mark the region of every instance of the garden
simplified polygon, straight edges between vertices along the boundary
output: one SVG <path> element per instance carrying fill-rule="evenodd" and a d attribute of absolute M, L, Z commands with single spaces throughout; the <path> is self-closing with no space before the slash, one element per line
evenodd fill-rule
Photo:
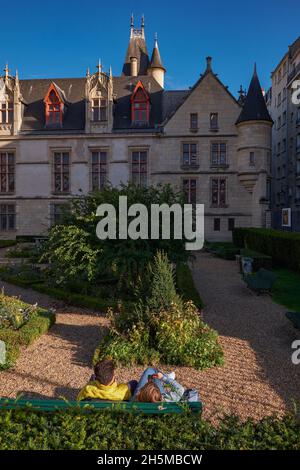
<path fill-rule="evenodd" d="M 5 427 L 0 427 L 0 449 L 149 449 L 158 447 L 162 449 L 298 449 L 300 436 L 299 421 L 295 415 L 285 413 L 282 418 L 274 416 L 262 417 L 272 414 L 272 398 L 261 407 L 269 388 L 270 376 L 267 383 L 260 383 L 261 397 L 257 397 L 255 388 L 258 380 L 252 373 L 253 364 L 240 366 L 240 354 L 252 355 L 249 345 L 259 333 L 255 327 L 252 331 L 246 319 L 246 308 L 239 325 L 243 330 L 239 339 L 237 332 L 238 314 L 231 311 L 240 301 L 229 300 L 230 308 L 226 310 L 226 285 L 231 282 L 229 273 L 221 291 L 214 293 L 214 286 L 202 275 L 196 282 L 191 270 L 193 258 L 188 256 L 184 246 L 185 240 L 99 240 L 96 236 L 97 208 L 103 201 L 117 208 L 120 195 L 128 196 L 128 204 L 141 203 L 146 205 L 184 203 L 184 196 L 168 186 L 143 188 L 127 185 L 120 188 L 109 188 L 75 199 L 59 224 L 51 228 L 47 240 L 36 245 L 32 240 L 20 240 L 5 246 L 7 265 L 0 268 L 0 278 L 12 285 L 46 294 L 67 304 L 82 307 L 108 319 L 108 328 L 99 330 L 99 340 L 88 366 L 105 357 L 112 358 L 125 378 L 132 371 L 139 371 L 147 365 L 160 365 L 165 370 L 174 370 L 188 379 L 190 386 L 200 387 L 200 397 L 213 403 L 226 402 L 226 410 L 232 410 L 238 395 L 240 417 L 222 412 L 217 422 L 190 414 L 150 417 L 115 410 L 111 411 L 86 413 L 75 409 L 47 412 L 25 409 L 0 411 L 0 422 L 6 422 Z M 262 268 L 277 270 L 278 276 L 272 295 L 275 300 L 297 310 L 299 299 L 299 274 L 292 263 L 279 263 L 250 230 L 242 233 L 238 229 L 234 232 L 233 243 L 206 243 L 205 250 L 228 261 L 240 256 L 251 256 L 255 261 L 255 270 Z M 7 361 L 4 368 L 13 367 L 22 349 L 48 330 L 55 320 L 55 313 L 22 302 L 17 298 L 2 295 L 0 337 L 7 345 Z M 211 299 L 215 298 L 216 317 L 212 313 L 210 326 L 205 321 L 203 294 L 205 299 L 209 290 Z M 29 425 L 31 430 L 31 440 L 25 439 L 24 428 Z M 271 323 L 278 313 L 267 311 Z M 223 338 L 220 338 L 214 323 L 221 326 Z M 250 419 L 245 410 L 251 407 L 251 415 L 260 419 Z M 134 430 L 129 438 L 126 431 L 129 427 Z M 279 399 L 275 405 L 282 411 L 282 404 Z M 237 391 L 244 383 L 243 391 L 239 396 Z M 264 313 L 265 307 L 259 304 L 259 309 Z M 85 311 L 80 311 L 84 322 Z M 248 322 L 253 314 L 250 310 Z M 62 324 L 64 333 L 67 325 Z"/>

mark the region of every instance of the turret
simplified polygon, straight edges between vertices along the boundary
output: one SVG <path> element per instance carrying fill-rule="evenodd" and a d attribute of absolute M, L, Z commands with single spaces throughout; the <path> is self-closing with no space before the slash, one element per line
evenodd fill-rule
<path fill-rule="evenodd" d="M 270 177 L 270 166 L 269 162 L 271 153 L 271 131 L 273 122 L 269 114 L 260 84 L 255 66 L 254 71 L 241 113 L 236 122 L 238 133 L 238 177 L 240 182 L 248 192 L 252 193 L 253 211 L 253 226 L 264 226 L 263 222 L 268 205 L 267 196 L 267 182 Z"/>
<path fill-rule="evenodd" d="M 157 34 L 155 40 L 154 47 L 148 72 L 159 84 L 163 89 L 164 87 L 164 81 L 166 70 L 163 65 L 160 54 L 158 46 Z"/>

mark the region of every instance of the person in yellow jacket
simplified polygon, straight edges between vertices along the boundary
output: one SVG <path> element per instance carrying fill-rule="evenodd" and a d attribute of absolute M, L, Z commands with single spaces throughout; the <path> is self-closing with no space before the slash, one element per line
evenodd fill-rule
<path fill-rule="evenodd" d="M 96 364 L 94 367 L 94 374 L 91 379 L 91 380 L 80 392 L 77 398 L 78 401 L 96 399 L 111 401 L 129 401 L 134 392 L 137 385 L 137 382 L 133 380 L 126 384 L 125 383 L 117 384 L 115 377 L 115 366 L 112 360 L 108 359 L 104 359 Z"/>

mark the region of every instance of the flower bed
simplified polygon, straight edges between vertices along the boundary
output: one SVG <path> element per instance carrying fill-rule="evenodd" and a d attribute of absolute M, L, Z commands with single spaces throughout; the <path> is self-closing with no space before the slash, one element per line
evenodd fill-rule
<path fill-rule="evenodd" d="M 0 340 L 5 343 L 6 355 L 3 363 L 0 363 L 0 369 L 6 369 L 13 366 L 19 356 L 21 346 L 26 346 L 30 344 L 49 329 L 55 323 L 55 316 L 54 312 L 45 310 L 34 305 L 27 304 L 14 297 L 5 296 L 2 292 L 0 296 Z"/>

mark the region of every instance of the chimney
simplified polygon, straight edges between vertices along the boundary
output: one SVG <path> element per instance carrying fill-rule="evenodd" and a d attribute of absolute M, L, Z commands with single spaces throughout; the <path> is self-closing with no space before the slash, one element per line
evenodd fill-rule
<path fill-rule="evenodd" d="M 138 62 L 136 57 L 130 57 L 131 72 L 131 76 L 136 77 L 138 74 L 138 69 L 137 71 L 138 66 Z"/>

